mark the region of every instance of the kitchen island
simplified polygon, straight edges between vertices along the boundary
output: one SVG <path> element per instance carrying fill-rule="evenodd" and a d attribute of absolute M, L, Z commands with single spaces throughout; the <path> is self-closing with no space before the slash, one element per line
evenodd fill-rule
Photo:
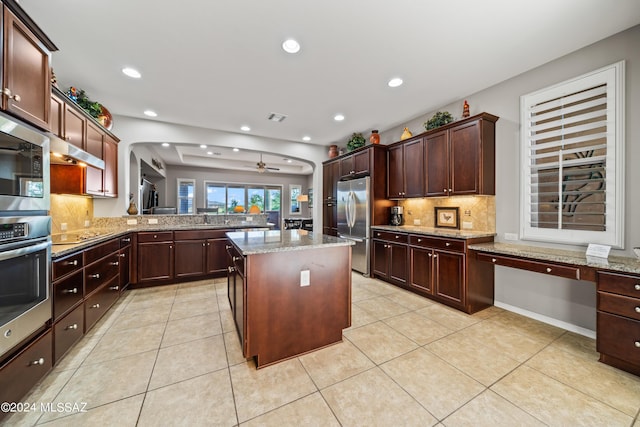
<path fill-rule="evenodd" d="M 258 368 L 342 341 L 342 330 L 351 326 L 351 242 L 336 237 L 299 230 L 275 230 L 271 231 L 227 232 L 230 243 L 227 247 L 229 258 L 228 295 L 242 347 L 243 355 L 247 358 L 253 357 Z"/>

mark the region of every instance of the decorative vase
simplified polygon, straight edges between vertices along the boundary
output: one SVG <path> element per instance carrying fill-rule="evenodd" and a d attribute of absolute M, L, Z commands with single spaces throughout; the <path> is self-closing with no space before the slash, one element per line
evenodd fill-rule
<path fill-rule="evenodd" d="M 405 127 L 400 139 L 403 140 L 407 139 L 412 137 L 412 134 L 407 127 Z"/>
<path fill-rule="evenodd" d="M 462 117 L 465 118 L 470 116 L 470 108 L 468 103 L 467 100 L 465 100 L 463 106 L 463 110 Z"/>
<path fill-rule="evenodd" d="M 330 145 L 328 154 L 330 158 L 333 158 L 338 156 L 338 152 L 337 145 Z"/>
<path fill-rule="evenodd" d="M 130 202 L 129 208 L 128 206 L 127 213 L 130 215 L 136 215 L 138 214 L 138 210 L 134 201 L 132 199 Z"/>
<path fill-rule="evenodd" d="M 372 132 L 369 139 L 371 144 L 379 144 L 380 142 L 380 136 L 378 132 L 378 130 L 372 130 Z"/>

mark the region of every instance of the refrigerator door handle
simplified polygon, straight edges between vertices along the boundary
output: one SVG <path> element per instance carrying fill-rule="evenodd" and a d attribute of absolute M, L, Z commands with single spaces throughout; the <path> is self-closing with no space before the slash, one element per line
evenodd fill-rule
<path fill-rule="evenodd" d="M 338 237 L 348 240 L 354 241 L 360 243 L 365 241 L 365 239 L 356 238 L 348 236 L 346 236 L 339 234 Z"/>
<path fill-rule="evenodd" d="M 348 195 L 347 206 L 346 204 L 347 214 L 347 223 L 349 228 L 353 228 L 355 224 L 356 216 L 356 206 L 357 202 L 355 194 L 353 191 L 350 191 Z"/>

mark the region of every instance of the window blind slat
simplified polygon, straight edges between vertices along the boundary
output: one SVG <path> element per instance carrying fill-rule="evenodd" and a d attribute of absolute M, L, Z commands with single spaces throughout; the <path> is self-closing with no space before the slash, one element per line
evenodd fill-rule
<path fill-rule="evenodd" d="M 539 102 L 529 108 L 530 115 L 541 111 L 545 111 L 550 109 L 555 108 L 592 97 L 604 94 L 607 92 L 607 88 L 606 83 L 598 86 L 589 88 L 584 90 L 566 95 L 547 101 Z"/>

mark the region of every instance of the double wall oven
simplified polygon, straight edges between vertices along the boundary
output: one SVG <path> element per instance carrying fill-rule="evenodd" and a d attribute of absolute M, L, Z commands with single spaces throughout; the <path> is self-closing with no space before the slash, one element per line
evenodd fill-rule
<path fill-rule="evenodd" d="M 50 279 L 51 249 L 51 219 L 48 215 L 50 206 L 49 185 L 49 139 L 45 134 L 0 112 L 0 362 L 28 339 L 46 328 L 51 318 Z"/>

